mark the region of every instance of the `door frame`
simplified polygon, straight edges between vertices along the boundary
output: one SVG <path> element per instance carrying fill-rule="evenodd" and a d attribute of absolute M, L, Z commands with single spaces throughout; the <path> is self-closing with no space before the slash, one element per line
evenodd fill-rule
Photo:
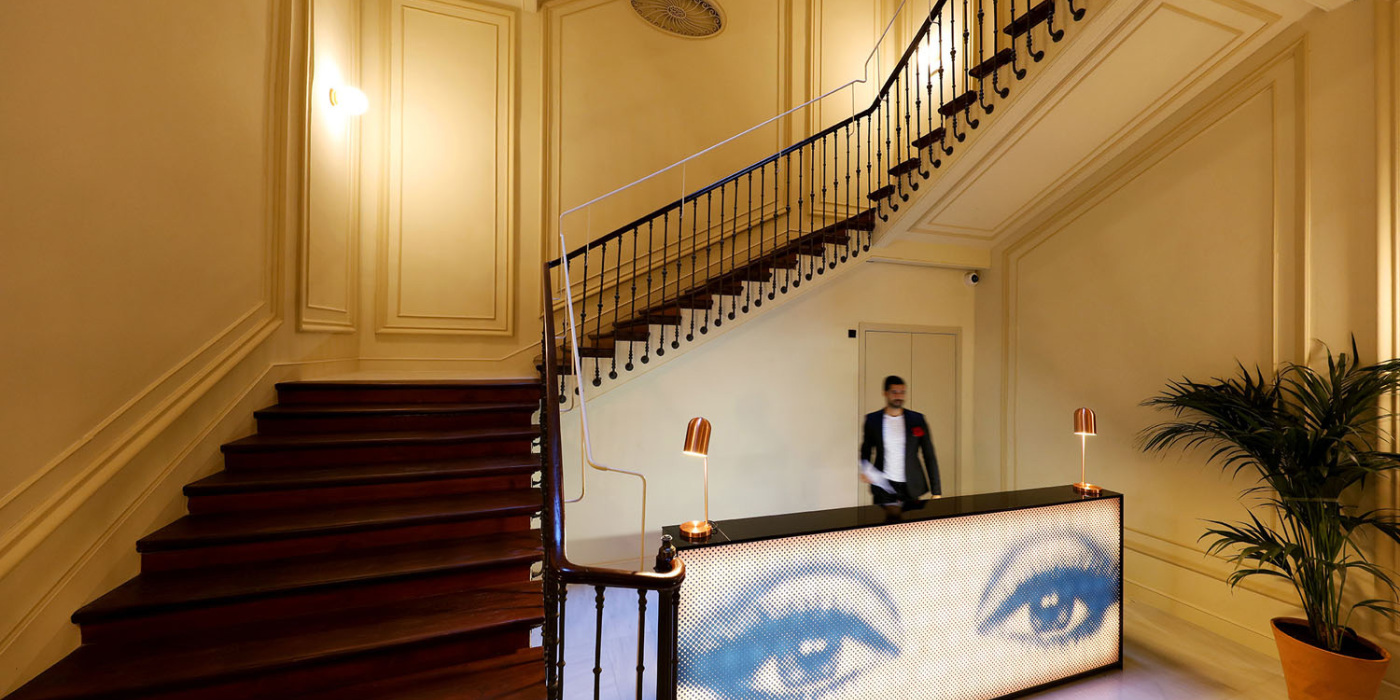
<path fill-rule="evenodd" d="M 858 380 L 857 392 L 857 440 L 860 440 L 864 415 L 861 410 L 860 402 L 866 394 L 866 356 L 865 333 L 870 332 L 887 332 L 940 335 L 951 335 L 954 339 L 954 387 L 956 407 L 953 427 L 954 443 L 952 450 L 956 465 L 951 471 L 952 483 L 951 495 L 963 495 L 964 473 L 966 463 L 963 437 L 964 415 L 971 409 L 964 397 L 964 328 L 960 326 L 932 326 L 901 324 L 861 322 L 857 324 L 858 356 L 856 372 Z M 868 495 L 868 486 L 857 479 L 857 503 L 861 503 L 862 494 Z"/>

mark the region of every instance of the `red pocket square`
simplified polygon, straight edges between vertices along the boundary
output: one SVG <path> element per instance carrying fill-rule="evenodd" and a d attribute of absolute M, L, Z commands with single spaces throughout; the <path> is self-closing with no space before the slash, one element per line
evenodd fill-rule
<path fill-rule="evenodd" d="M 924 429 L 920 427 L 914 427 L 912 430 L 912 435 L 915 437 L 924 437 L 925 433 Z"/>

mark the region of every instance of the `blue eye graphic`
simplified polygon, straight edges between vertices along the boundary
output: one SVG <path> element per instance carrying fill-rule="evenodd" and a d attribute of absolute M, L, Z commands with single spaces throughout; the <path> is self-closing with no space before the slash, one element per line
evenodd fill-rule
<path fill-rule="evenodd" d="M 1047 648 L 1067 646 L 1093 635 L 1102 627 L 1107 613 L 1119 600 L 1117 568 L 1114 561 L 1100 544 L 1080 533 L 1068 532 L 1034 539 L 1012 549 L 998 562 L 984 592 L 979 610 L 978 632 L 984 635 L 992 634 Z"/>
<path fill-rule="evenodd" d="M 749 700 L 816 700 L 830 696 L 856 677 L 899 655 L 899 616 L 885 589 L 866 575 L 837 564 L 815 564 L 794 572 L 776 574 L 745 589 L 729 604 L 717 610 L 705 620 L 706 634 L 682 641 L 680 677 L 690 684 L 703 686 L 718 697 Z"/>

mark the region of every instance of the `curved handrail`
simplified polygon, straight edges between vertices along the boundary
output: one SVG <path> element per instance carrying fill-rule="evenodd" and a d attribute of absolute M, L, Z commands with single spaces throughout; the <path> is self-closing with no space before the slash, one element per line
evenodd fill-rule
<path fill-rule="evenodd" d="M 681 559 L 672 559 L 669 570 L 662 572 L 631 571 L 574 564 L 568 560 L 565 550 L 562 460 L 558 384 L 558 350 L 552 340 L 555 334 L 555 324 L 548 269 L 545 265 L 541 277 L 544 313 L 543 358 L 544 408 L 541 413 L 542 445 L 542 466 L 541 483 L 544 494 L 544 511 L 542 515 L 543 542 L 546 567 L 557 573 L 563 583 L 579 583 L 646 590 L 665 590 L 679 587 L 685 578 L 685 568 Z"/>
<path fill-rule="evenodd" d="M 935 17 L 942 12 L 947 0 L 936 0 L 921 26 L 868 107 L 774 154 L 680 198 L 548 262 L 547 269 L 557 267 L 563 260 L 575 258 L 587 251 L 622 237 L 626 232 L 700 197 L 803 148 L 807 147 L 874 112 L 889 93 L 890 89 L 917 50 L 919 43 L 928 32 Z M 869 61 L 874 57 L 907 2 L 903 0 L 863 65 L 865 75 L 804 103 L 644 177 L 561 213 L 558 217 L 561 243 L 563 239 L 563 218 L 682 165 L 718 147 L 844 90 L 867 81 Z"/>

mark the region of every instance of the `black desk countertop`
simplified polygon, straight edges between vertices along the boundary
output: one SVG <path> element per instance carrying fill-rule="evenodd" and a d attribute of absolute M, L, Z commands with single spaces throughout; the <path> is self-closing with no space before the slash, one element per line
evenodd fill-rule
<path fill-rule="evenodd" d="M 1122 494 L 1105 490 L 1100 496 L 1092 499 L 1082 496 L 1068 485 L 1035 489 L 970 495 L 921 501 L 922 507 L 891 515 L 881 506 L 862 506 L 796 513 L 715 521 L 715 533 L 705 541 L 691 542 L 681 536 L 677 525 L 663 527 L 663 534 L 670 535 L 677 549 L 683 551 L 704 547 L 900 523 L 949 518 L 1064 504 L 1086 500 L 1121 499 Z"/>

